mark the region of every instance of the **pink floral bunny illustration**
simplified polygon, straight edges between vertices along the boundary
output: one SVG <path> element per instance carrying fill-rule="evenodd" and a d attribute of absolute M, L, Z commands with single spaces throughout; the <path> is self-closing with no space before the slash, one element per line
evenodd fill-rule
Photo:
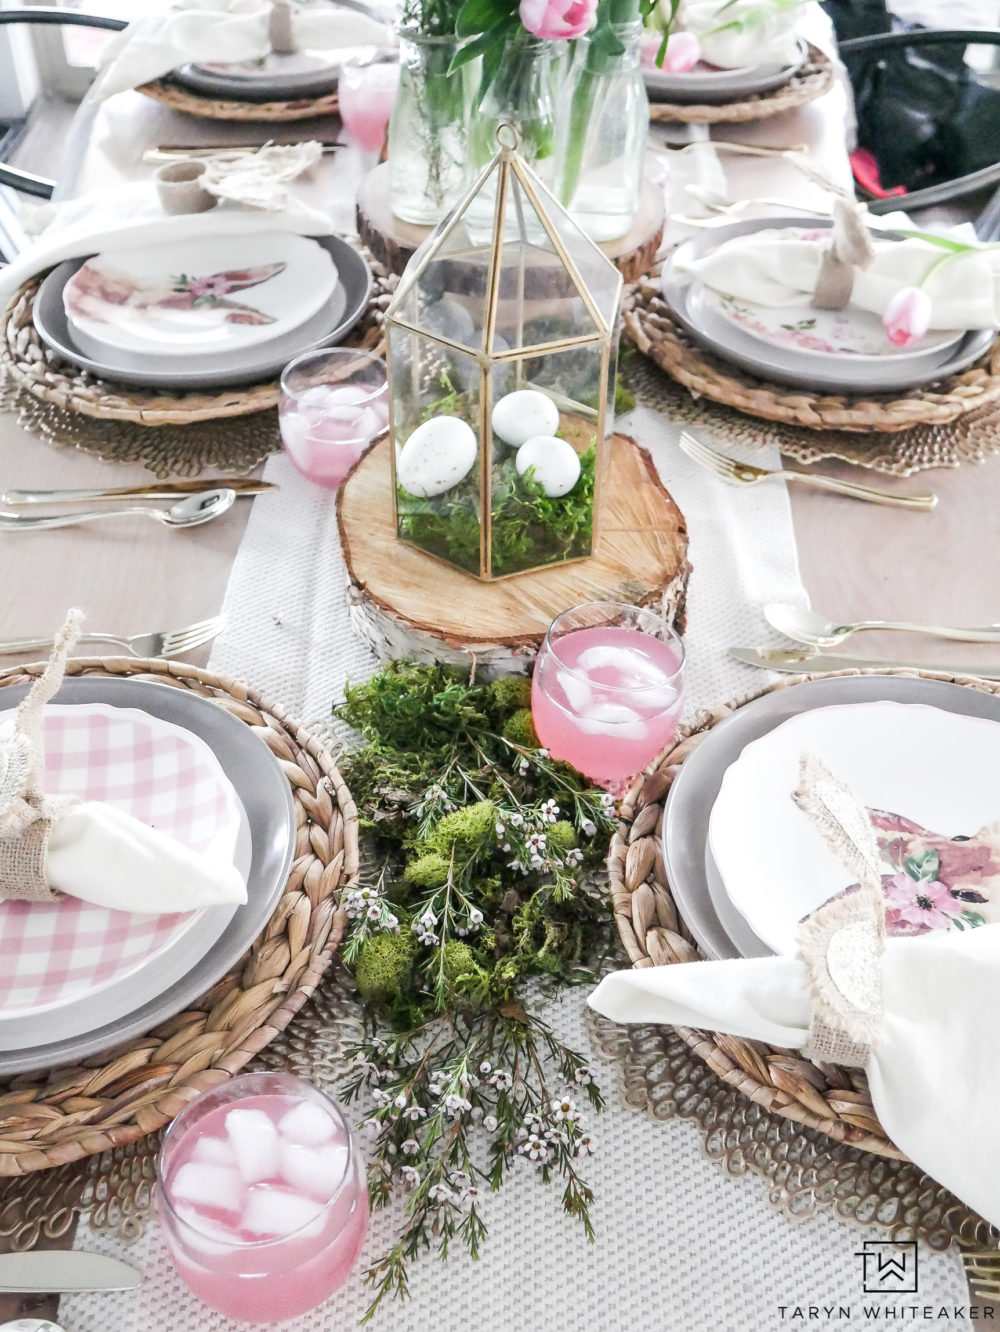
<path fill-rule="evenodd" d="M 197 276 L 182 274 L 170 278 L 170 284 L 144 284 L 95 260 L 85 263 L 65 289 L 66 311 L 74 318 L 108 323 L 108 306 L 132 311 L 198 310 L 222 311 L 225 323 L 264 325 L 275 322 L 275 318 L 252 306 L 233 299 L 231 293 L 257 286 L 282 272 L 287 265 L 282 262 Z"/>
<path fill-rule="evenodd" d="M 889 935 L 921 935 L 937 929 L 966 929 L 1000 921 L 1000 823 L 987 824 L 973 835 L 949 837 L 923 828 L 920 824 L 892 812 L 869 808 L 868 813 L 875 831 L 880 853 L 890 872 L 882 872 L 882 886 L 886 901 L 886 928 Z"/>

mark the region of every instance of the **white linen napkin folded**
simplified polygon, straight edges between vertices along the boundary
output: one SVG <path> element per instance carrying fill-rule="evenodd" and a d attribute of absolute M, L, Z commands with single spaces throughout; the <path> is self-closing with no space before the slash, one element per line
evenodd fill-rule
<path fill-rule="evenodd" d="M 285 208 L 277 212 L 241 207 L 225 202 L 206 212 L 171 215 L 165 214 L 153 182 L 142 182 L 88 195 L 68 202 L 41 206 L 29 217 L 29 226 L 40 238 L 20 253 L 8 266 L 0 268 L 0 308 L 20 286 L 38 273 L 68 259 L 161 242 L 224 235 L 241 235 L 280 231 L 318 237 L 332 233 L 331 219 L 290 195 Z"/>
<path fill-rule="evenodd" d="M 963 931 L 939 931 L 920 937 L 888 938 L 882 960 L 884 1039 L 870 1054 L 866 1067 L 874 1108 L 890 1139 L 915 1163 L 996 1226 L 1000 1224 L 1000 1037 L 994 1019 L 1000 1005 L 1000 923 Z M 800 1049 L 806 1042 L 810 1018 L 807 967 L 797 958 L 778 956 L 764 959 L 686 963 L 615 973 L 605 978 L 588 1001 L 598 1012 L 619 1023 L 661 1023 L 723 1032 L 782 1048 Z"/>
<path fill-rule="evenodd" d="M 102 68 L 92 92 L 100 100 L 159 78 L 186 63 L 232 63 L 260 59 L 271 51 L 269 35 L 270 6 L 262 3 L 251 9 L 244 0 L 176 0 L 168 9 L 146 14 L 132 22 L 108 44 L 102 56 Z M 334 50 L 365 46 L 384 47 L 392 43 L 391 29 L 377 20 L 354 10 L 335 7 L 301 7 L 293 4 L 291 19 L 292 37 L 296 50 Z"/>
<path fill-rule="evenodd" d="M 795 31 L 801 13 L 800 9 L 783 10 L 776 7 L 765 11 L 759 0 L 733 0 L 724 6 L 724 0 L 683 0 L 678 15 L 677 27 L 698 36 L 702 60 L 720 68 L 767 67 L 784 68 L 794 62 L 798 54 Z"/>
<path fill-rule="evenodd" d="M 49 838 L 46 866 L 49 887 L 108 909 L 151 914 L 183 913 L 218 904 L 245 904 L 248 898 L 244 878 L 231 862 L 206 858 L 173 838 L 138 821 L 126 812 L 102 802 L 83 802 L 73 806 L 54 822 Z"/>
<path fill-rule="evenodd" d="M 923 285 L 932 303 L 931 330 L 1000 328 L 1000 250 L 986 249 L 954 254 L 931 273 L 947 252 L 921 239 L 910 238 L 895 242 L 875 242 L 875 258 L 867 269 L 855 269 L 850 305 L 882 317 L 891 299 L 903 288 Z M 770 229 L 725 241 L 711 253 L 676 266 L 675 271 L 689 274 L 720 293 L 768 307 L 808 307 L 817 283 L 822 256 L 830 241 L 828 232 L 814 239 L 799 238 L 779 229 Z"/>
<path fill-rule="evenodd" d="M 71 795 L 46 795 L 41 727 L 44 707 L 61 685 L 69 652 L 79 633 L 83 614 L 74 609 L 57 636 L 50 660 L 14 713 L 0 725 L 0 898 L 31 903 L 56 901 L 60 892 L 112 909 L 149 914 L 185 912 L 216 904 L 241 904 L 248 900 L 243 876 L 220 849 L 214 855 L 202 855 L 124 811 L 100 801 L 82 801 Z"/>

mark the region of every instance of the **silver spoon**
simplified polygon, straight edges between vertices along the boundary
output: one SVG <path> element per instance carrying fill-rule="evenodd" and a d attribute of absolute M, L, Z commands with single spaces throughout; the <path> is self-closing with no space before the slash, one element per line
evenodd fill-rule
<path fill-rule="evenodd" d="M 166 509 L 136 506 L 40 516 L 0 513 L 0 532 L 22 530 L 44 530 L 63 527 L 101 519 L 135 516 L 149 516 L 169 527 L 184 528 L 197 526 L 213 520 L 231 508 L 237 496 L 233 489 L 222 488 L 187 496 Z"/>
<path fill-rule="evenodd" d="M 788 638 L 811 647 L 824 648 L 834 647 L 854 633 L 869 630 L 885 630 L 920 633 L 956 641 L 992 643 L 1000 643 L 1000 624 L 978 627 L 954 627 L 925 625 L 909 622 L 871 620 L 848 624 L 838 624 L 811 610 L 785 604 L 771 604 L 764 607 L 764 615 L 770 625 Z"/>

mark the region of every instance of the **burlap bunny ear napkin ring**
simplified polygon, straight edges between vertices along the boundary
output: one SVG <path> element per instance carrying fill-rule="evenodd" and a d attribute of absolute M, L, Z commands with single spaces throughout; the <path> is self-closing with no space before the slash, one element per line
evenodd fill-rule
<path fill-rule="evenodd" d="M 880 1042 L 883 1014 L 881 957 L 885 944 L 884 908 L 877 842 L 865 808 L 853 791 L 815 755 L 802 756 L 799 787 L 792 796 L 845 866 L 858 879 L 858 887 L 825 903 L 799 927 L 798 956 L 809 972 L 812 1011 L 809 1035 L 802 1052 L 816 1061 L 865 1068 L 872 1047 Z"/>
<path fill-rule="evenodd" d="M 63 895 L 49 888 L 45 872 L 48 843 L 53 822 L 79 800 L 75 796 L 46 796 L 43 789 L 44 769 L 41 734 L 41 719 L 44 706 L 58 690 L 63 678 L 67 657 L 81 630 L 82 612 L 73 609 L 57 637 L 48 664 L 18 708 L 12 722 L 0 730 L 0 898 L 40 902 L 56 900 Z"/>
<path fill-rule="evenodd" d="M 849 197 L 836 197 L 832 204 L 833 222 L 829 246 L 823 252 L 816 284 L 811 303 L 816 308 L 837 310 L 846 308 L 850 300 L 854 284 L 855 270 L 868 268 L 874 257 L 874 250 L 867 224 L 866 211 Z"/>

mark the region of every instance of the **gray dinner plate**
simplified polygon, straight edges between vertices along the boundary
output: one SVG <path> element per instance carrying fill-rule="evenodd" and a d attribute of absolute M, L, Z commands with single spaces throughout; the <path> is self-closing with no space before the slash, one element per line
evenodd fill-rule
<path fill-rule="evenodd" d="M 181 727 L 200 737 L 212 750 L 246 810 L 251 836 L 251 857 L 247 883 L 248 903 L 239 907 L 218 941 L 177 982 L 124 1018 L 68 1039 L 41 1044 L 29 1050 L 0 1050 L 0 1076 L 63 1065 L 112 1048 L 149 1030 L 192 1004 L 236 964 L 264 928 L 283 893 L 294 854 L 296 820 L 290 786 L 276 758 L 252 728 L 209 699 L 180 688 L 149 681 L 120 678 L 73 678 L 65 679 L 53 701 L 62 704 L 100 703 L 137 709 Z M 1 700 L 15 705 L 26 695 L 29 685 L 9 686 L 0 692 Z"/>
<path fill-rule="evenodd" d="M 957 714 L 1000 721 L 1000 697 L 974 689 L 915 677 L 876 674 L 808 682 L 766 694 L 741 707 L 710 731 L 681 766 L 667 798 L 663 831 L 663 851 L 668 880 L 680 913 L 703 952 L 712 959 L 770 955 L 771 951 L 742 923 L 761 951 L 743 952 L 725 927 L 712 897 L 726 892 L 720 878 L 714 885 L 710 882 L 706 855 L 711 811 L 728 767 L 738 758 L 747 744 L 764 736 L 791 717 L 822 707 L 883 701 L 926 705 Z M 749 948 L 746 934 L 740 940 Z M 727 901 L 731 913 L 737 910 Z"/>
<path fill-rule="evenodd" d="M 271 380 L 297 355 L 315 348 L 335 345 L 344 339 L 366 311 L 372 285 L 372 274 L 366 262 L 351 246 L 336 236 L 314 237 L 333 259 L 340 279 L 329 304 L 299 328 L 262 346 L 252 353 L 245 350 L 212 357 L 201 356 L 190 364 L 163 368 L 163 359 L 150 354 L 147 369 L 138 358 L 125 357 L 124 364 L 92 358 L 79 349 L 73 338 L 63 299 L 64 286 L 86 261 L 85 257 L 66 261 L 51 271 L 42 283 L 33 305 L 33 321 L 40 338 L 60 356 L 104 381 L 178 391 L 233 387 Z"/>
<path fill-rule="evenodd" d="M 196 64 L 188 64 L 172 72 L 169 82 L 197 95 L 254 104 L 323 96 L 336 90 L 340 66 L 338 60 L 324 67 L 305 70 L 293 68 L 283 73 L 280 68 L 268 70 L 266 74 L 249 74 L 234 68 L 232 72 Z M 272 56 L 272 63 L 281 58 Z"/>
<path fill-rule="evenodd" d="M 996 330 L 982 330 L 967 332 L 952 354 L 934 366 L 917 371 L 892 365 L 891 358 L 876 358 L 880 363 L 859 382 L 851 363 L 831 356 L 825 369 L 797 364 L 791 356 L 763 341 L 751 345 L 749 338 L 722 342 L 694 317 L 689 299 L 694 284 L 675 270 L 678 259 L 689 262 L 730 239 L 777 227 L 805 227 L 825 230 L 832 225 L 829 219 L 810 217 L 757 218 L 706 232 L 685 241 L 674 251 L 663 268 L 662 295 L 679 323 L 701 345 L 725 361 L 760 378 L 818 391 L 881 393 L 897 392 L 933 383 L 967 368 L 987 352 L 997 335 Z M 890 232 L 871 232 L 878 239 L 901 239 Z"/>
<path fill-rule="evenodd" d="M 650 101 L 680 104 L 724 104 L 772 91 L 787 84 L 801 68 L 807 57 L 807 47 L 802 39 L 798 39 L 799 54 L 796 60 L 784 67 L 756 66 L 735 70 L 696 68 L 684 74 L 672 73 L 655 68 L 643 67 L 643 78 Z"/>

